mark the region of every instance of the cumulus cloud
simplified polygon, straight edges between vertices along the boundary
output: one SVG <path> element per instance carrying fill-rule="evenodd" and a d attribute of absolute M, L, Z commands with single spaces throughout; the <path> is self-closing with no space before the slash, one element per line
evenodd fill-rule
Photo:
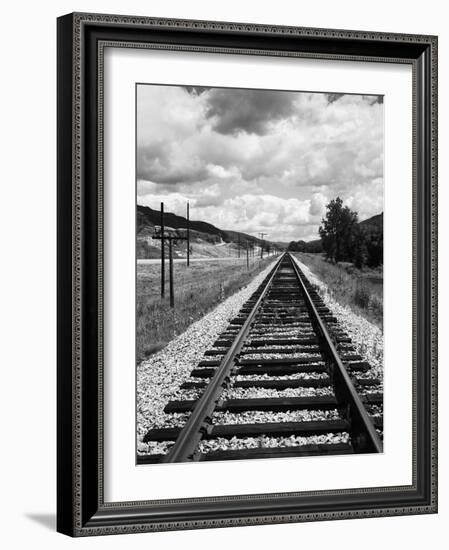
<path fill-rule="evenodd" d="M 383 96 L 370 96 L 316 93 L 140 85 L 137 94 L 137 186 L 139 203 L 151 206 L 165 200 L 167 209 L 184 214 L 185 202 L 189 198 L 196 219 L 203 219 L 224 229 L 237 229 L 249 232 L 266 231 L 279 241 L 315 237 L 327 203 L 338 195 L 358 212 L 361 220 L 383 210 Z"/>
<path fill-rule="evenodd" d="M 242 231 L 246 233 L 254 234 L 262 231 L 266 233 L 269 240 L 285 240 L 288 236 L 290 241 L 300 232 L 309 231 L 314 225 L 314 216 L 311 210 L 311 200 L 302 201 L 295 198 L 283 199 L 274 195 L 253 195 L 247 194 L 236 197 L 227 198 L 221 204 L 216 204 L 213 198 L 216 194 L 211 192 L 210 196 L 204 195 L 189 198 L 192 215 L 192 219 L 206 220 L 223 229 Z M 139 203 L 153 207 L 163 200 L 166 210 L 180 215 L 185 215 L 186 209 L 186 201 L 184 195 L 177 193 L 169 193 L 165 194 L 148 194 L 142 197 Z"/>
<path fill-rule="evenodd" d="M 320 216 L 324 215 L 326 202 L 328 204 L 328 199 L 321 193 L 314 193 L 311 198 L 309 211 L 310 211 L 311 216 Z"/>
<path fill-rule="evenodd" d="M 233 134 L 241 131 L 258 134 L 266 134 L 271 124 L 292 114 L 295 95 L 287 92 L 266 90 L 230 89 L 216 88 L 209 90 L 207 98 L 207 117 L 211 119 L 214 129 L 218 132 L 225 134 Z"/>

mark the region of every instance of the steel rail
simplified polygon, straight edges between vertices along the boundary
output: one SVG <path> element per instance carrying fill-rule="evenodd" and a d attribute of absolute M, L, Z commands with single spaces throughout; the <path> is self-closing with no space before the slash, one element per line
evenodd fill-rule
<path fill-rule="evenodd" d="M 173 446 L 167 454 L 161 461 L 165 463 L 178 462 L 182 462 L 191 459 L 203 435 L 202 430 L 204 426 L 206 419 L 212 414 L 222 390 L 222 386 L 232 367 L 238 354 L 243 346 L 254 319 L 266 295 L 281 264 L 284 255 L 282 255 L 274 266 L 266 284 L 239 332 L 235 338 L 230 348 L 224 357 L 203 393 L 196 404 L 186 423 L 179 434 Z"/>
<path fill-rule="evenodd" d="M 303 280 L 304 276 L 290 253 L 287 253 L 299 282 L 309 310 L 312 320 L 314 320 L 318 331 L 321 336 L 324 349 L 329 360 L 332 372 L 331 373 L 334 384 L 335 393 L 338 401 L 349 404 L 349 414 L 351 423 L 352 431 L 353 446 L 356 452 L 372 452 L 383 453 L 383 445 L 367 412 L 352 382 L 334 345 L 327 329 L 316 308 Z"/>

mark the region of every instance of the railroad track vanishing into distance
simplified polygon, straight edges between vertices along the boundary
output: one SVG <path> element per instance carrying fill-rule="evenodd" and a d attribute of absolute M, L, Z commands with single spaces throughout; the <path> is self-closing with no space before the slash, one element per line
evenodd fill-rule
<path fill-rule="evenodd" d="M 159 442 L 165 444 L 166 453 L 137 455 L 137 464 L 207 460 L 223 460 L 382 452 L 383 395 L 380 381 L 365 374 L 372 367 L 357 354 L 350 339 L 304 275 L 290 254 L 284 252 L 269 274 L 209 350 L 180 389 L 192 392 L 195 398 L 167 402 L 164 412 L 181 414 L 185 422 L 177 427 L 150 429 L 144 437 L 143 442 Z"/>

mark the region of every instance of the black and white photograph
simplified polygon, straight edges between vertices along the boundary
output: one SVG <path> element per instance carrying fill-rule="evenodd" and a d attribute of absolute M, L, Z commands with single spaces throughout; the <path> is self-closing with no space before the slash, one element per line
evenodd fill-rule
<path fill-rule="evenodd" d="M 136 347 L 137 389 L 136 447 L 137 465 L 176 462 L 241 460 L 383 452 L 383 221 L 384 199 L 384 96 L 331 92 L 225 88 L 138 83 L 136 87 Z"/>
<path fill-rule="evenodd" d="M 402 522 L 408 547 L 426 546 L 429 532 L 438 533 L 438 239 L 438 41 L 433 20 L 421 10 L 415 26 L 393 6 L 364 12 L 365 22 L 328 1 L 310 22 L 302 6 L 296 15 L 276 8 L 238 19 L 209 18 L 205 7 L 193 18 L 190 4 L 173 17 L 95 13 L 67 13 L 57 19 L 57 320 L 57 442 L 57 532 L 74 537 L 152 533 L 154 542 L 177 530 L 184 548 L 195 529 L 206 535 L 214 528 L 248 527 L 233 538 L 213 537 L 225 548 L 266 543 L 269 548 L 290 536 L 307 544 L 331 546 L 338 540 L 371 541 L 376 547 L 391 544 L 391 531 L 385 522 Z M 28 474 L 29 448 L 53 449 L 45 430 L 30 430 L 31 390 L 47 408 L 50 384 L 34 385 L 46 369 L 36 369 L 32 353 L 33 384 L 14 383 L 24 404 L 22 418 L 12 415 L 22 476 Z M 45 200 L 46 212 L 33 204 L 33 216 L 20 216 L 11 208 L 13 229 L 19 220 L 43 218 L 54 202 Z M 23 329 L 13 354 L 19 357 L 26 341 Z M 31 250 L 42 267 L 41 238 Z M 16 391 L 11 392 L 11 410 L 20 413 Z M 12 163 L 11 182 L 24 159 L 21 147 L 21 161 Z M 371 522 L 376 521 L 376 537 L 365 537 Z M 12 321 L 24 315 L 15 302 Z M 36 198 L 44 188 L 32 179 Z M 285 536 L 274 530 L 277 523 L 284 523 Z M 49 460 L 39 468 L 54 473 Z"/>

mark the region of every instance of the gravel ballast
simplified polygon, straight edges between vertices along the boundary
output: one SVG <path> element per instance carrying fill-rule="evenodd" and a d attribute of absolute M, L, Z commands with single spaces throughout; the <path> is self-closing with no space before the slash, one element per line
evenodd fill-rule
<path fill-rule="evenodd" d="M 174 444 L 176 442 L 172 441 L 167 441 L 157 442 L 151 441 L 146 444 L 146 450 L 145 454 L 153 455 L 156 454 L 167 454 L 170 449 Z"/>
<path fill-rule="evenodd" d="M 294 422 L 336 420 L 340 420 L 341 417 L 337 409 L 325 410 L 311 410 L 297 410 L 281 412 L 272 411 L 254 410 L 245 411 L 238 413 L 233 413 L 228 411 L 222 412 L 215 412 L 211 418 L 214 425 L 246 424 L 269 423 Z"/>
<path fill-rule="evenodd" d="M 274 266 L 274 260 L 245 287 L 227 299 L 200 320 L 194 323 L 182 334 L 169 343 L 165 348 L 139 364 L 137 368 L 137 447 L 139 455 L 150 452 L 150 444 L 141 442 L 148 429 L 164 426 L 168 416 L 163 410 L 165 406 L 177 392 L 182 383 L 188 379 L 191 372 L 203 358 L 204 352 L 213 346 L 214 342 L 227 327 L 231 319 L 235 317 L 244 304 L 257 289 Z"/>
<path fill-rule="evenodd" d="M 280 390 L 269 388 L 253 387 L 247 388 L 233 387 L 235 388 L 225 389 L 221 395 L 220 398 L 224 400 L 235 399 L 271 398 L 288 397 L 303 397 L 326 396 L 333 395 L 334 393 L 331 387 L 316 388 L 310 387 L 306 387 L 288 388 Z"/>
<path fill-rule="evenodd" d="M 301 349 L 301 353 L 309 353 L 313 352 L 316 353 L 320 348 L 316 345 L 312 346 L 308 345 L 294 344 L 271 344 L 269 345 L 253 347 L 250 345 L 245 346 L 242 351 L 249 352 L 255 352 L 263 353 L 267 351 L 274 350 L 296 350 Z"/>
<path fill-rule="evenodd" d="M 267 448 L 273 448 L 296 447 L 307 445 L 348 443 L 350 438 L 348 432 L 340 432 L 302 437 L 304 436 L 275 437 L 263 436 L 242 438 L 234 437 L 230 439 L 224 438 L 219 438 L 201 441 L 198 448 L 201 453 L 207 453 L 215 451 L 248 449 Z"/>
<path fill-rule="evenodd" d="M 322 358 L 321 354 L 301 353 L 274 353 L 249 353 L 244 355 L 244 359 L 253 360 L 269 360 L 280 359 L 299 360 L 297 361 L 303 360 L 318 361 Z"/>
<path fill-rule="evenodd" d="M 232 380 L 239 381 L 258 381 L 262 380 L 266 381 L 287 380 L 321 380 L 328 379 L 329 375 L 326 373 L 303 373 L 301 372 L 288 375 L 271 375 L 264 373 L 258 374 L 240 375 L 236 375 Z"/>
<path fill-rule="evenodd" d="M 192 401 L 200 398 L 211 378 L 201 374 L 201 369 L 213 370 L 228 348 L 219 343 L 214 349 L 219 355 L 212 354 L 204 355 L 220 337 L 232 338 L 238 328 L 230 329 L 229 322 L 241 315 L 241 308 L 256 290 L 273 267 L 275 261 L 244 288 L 229 298 L 171 342 L 163 349 L 137 366 L 137 445 L 139 454 L 166 454 L 173 445 L 173 441 L 143 443 L 143 438 L 149 429 L 183 427 L 191 413 L 165 413 L 164 408 L 169 401 Z M 349 308 L 335 302 L 327 286 L 312 273 L 305 264 L 293 258 L 336 318 L 339 326 L 352 339 L 352 344 L 341 344 L 338 350 L 348 361 L 358 354 L 371 365 L 371 370 L 352 375 L 359 395 L 367 400 L 373 395 L 382 393 L 383 357 L 383 332 Z M 276 375 L 267 374 L 261 369 L 260 374 L 240 374 L 234 370 L 230 378 L 230 385 L 220 394 L 220 401 L 228 400 L 314 397 L 335 395 L 328 374 L 320 372 L 304 372 Z M 276 339 L 292 339 L 315 335 L 310 324 L 296 322 L 286 327 L 280 326 L 275 327 L 256 323 L 241 353 L 241 360 L 252 364 L 250 368 L 260 367 L 265 360 L 300 363 L 312 361 L 321 367 L 323 359 L 318 347 L 314 342 L 277 344 Z M 295 447 L 314 444 L 349 443 L 349 434 L 343 432 L 304 436 L 274 437 L 263 435 L 254 437 L 236 436 L 201 440 L 198 450 L 205 454 L 215 451 L 267 448 Z M 213 413 L 211 420 L 213 425 L 297 422 L 339 420 L 341 416 L 339 410 L 250 410 L 237 413 L 218 411 Z M 264 381 L 289 381 L 324 380 L 298 387 L 290 387 L 286 382 L 277 385 L 279 390 Z M 371 415 L 381 417 L 383 408 L 373 405 L 367 408 Z M 191 378 L 191 372 L 195 369 L 200 376 Z M 235 382 L 246 382 L 244 387 L 235 386 Z M 187 388 L 181 389 L 182 383 L 189 381 Z M 370 380 L 375 384 L 379 379 L 380 385 L 371 385 Z M 357 378 L 365 383 L 357 385 Z M 253 346 L 251 340 L 258 340 Z"/>
<path fill-rule="evenodd" d="M 315 276 L 315 274 L 303 263 L 293 256 L 292 256 L 297 264 L 311 284 L 315 286 L 318 292 L 325 304 L 332 312 L 338 320 L 340 328 L 346 331 L 350 337 L 357 353 L 361 355 L 372 367 L 370 372 L 381 380 L 383 377 L 383 333 L 378 327 L 371 323 L 361 316 L 354 313 L 349 307 L 341 305 L 332 298 L 328 286 Z"/>

